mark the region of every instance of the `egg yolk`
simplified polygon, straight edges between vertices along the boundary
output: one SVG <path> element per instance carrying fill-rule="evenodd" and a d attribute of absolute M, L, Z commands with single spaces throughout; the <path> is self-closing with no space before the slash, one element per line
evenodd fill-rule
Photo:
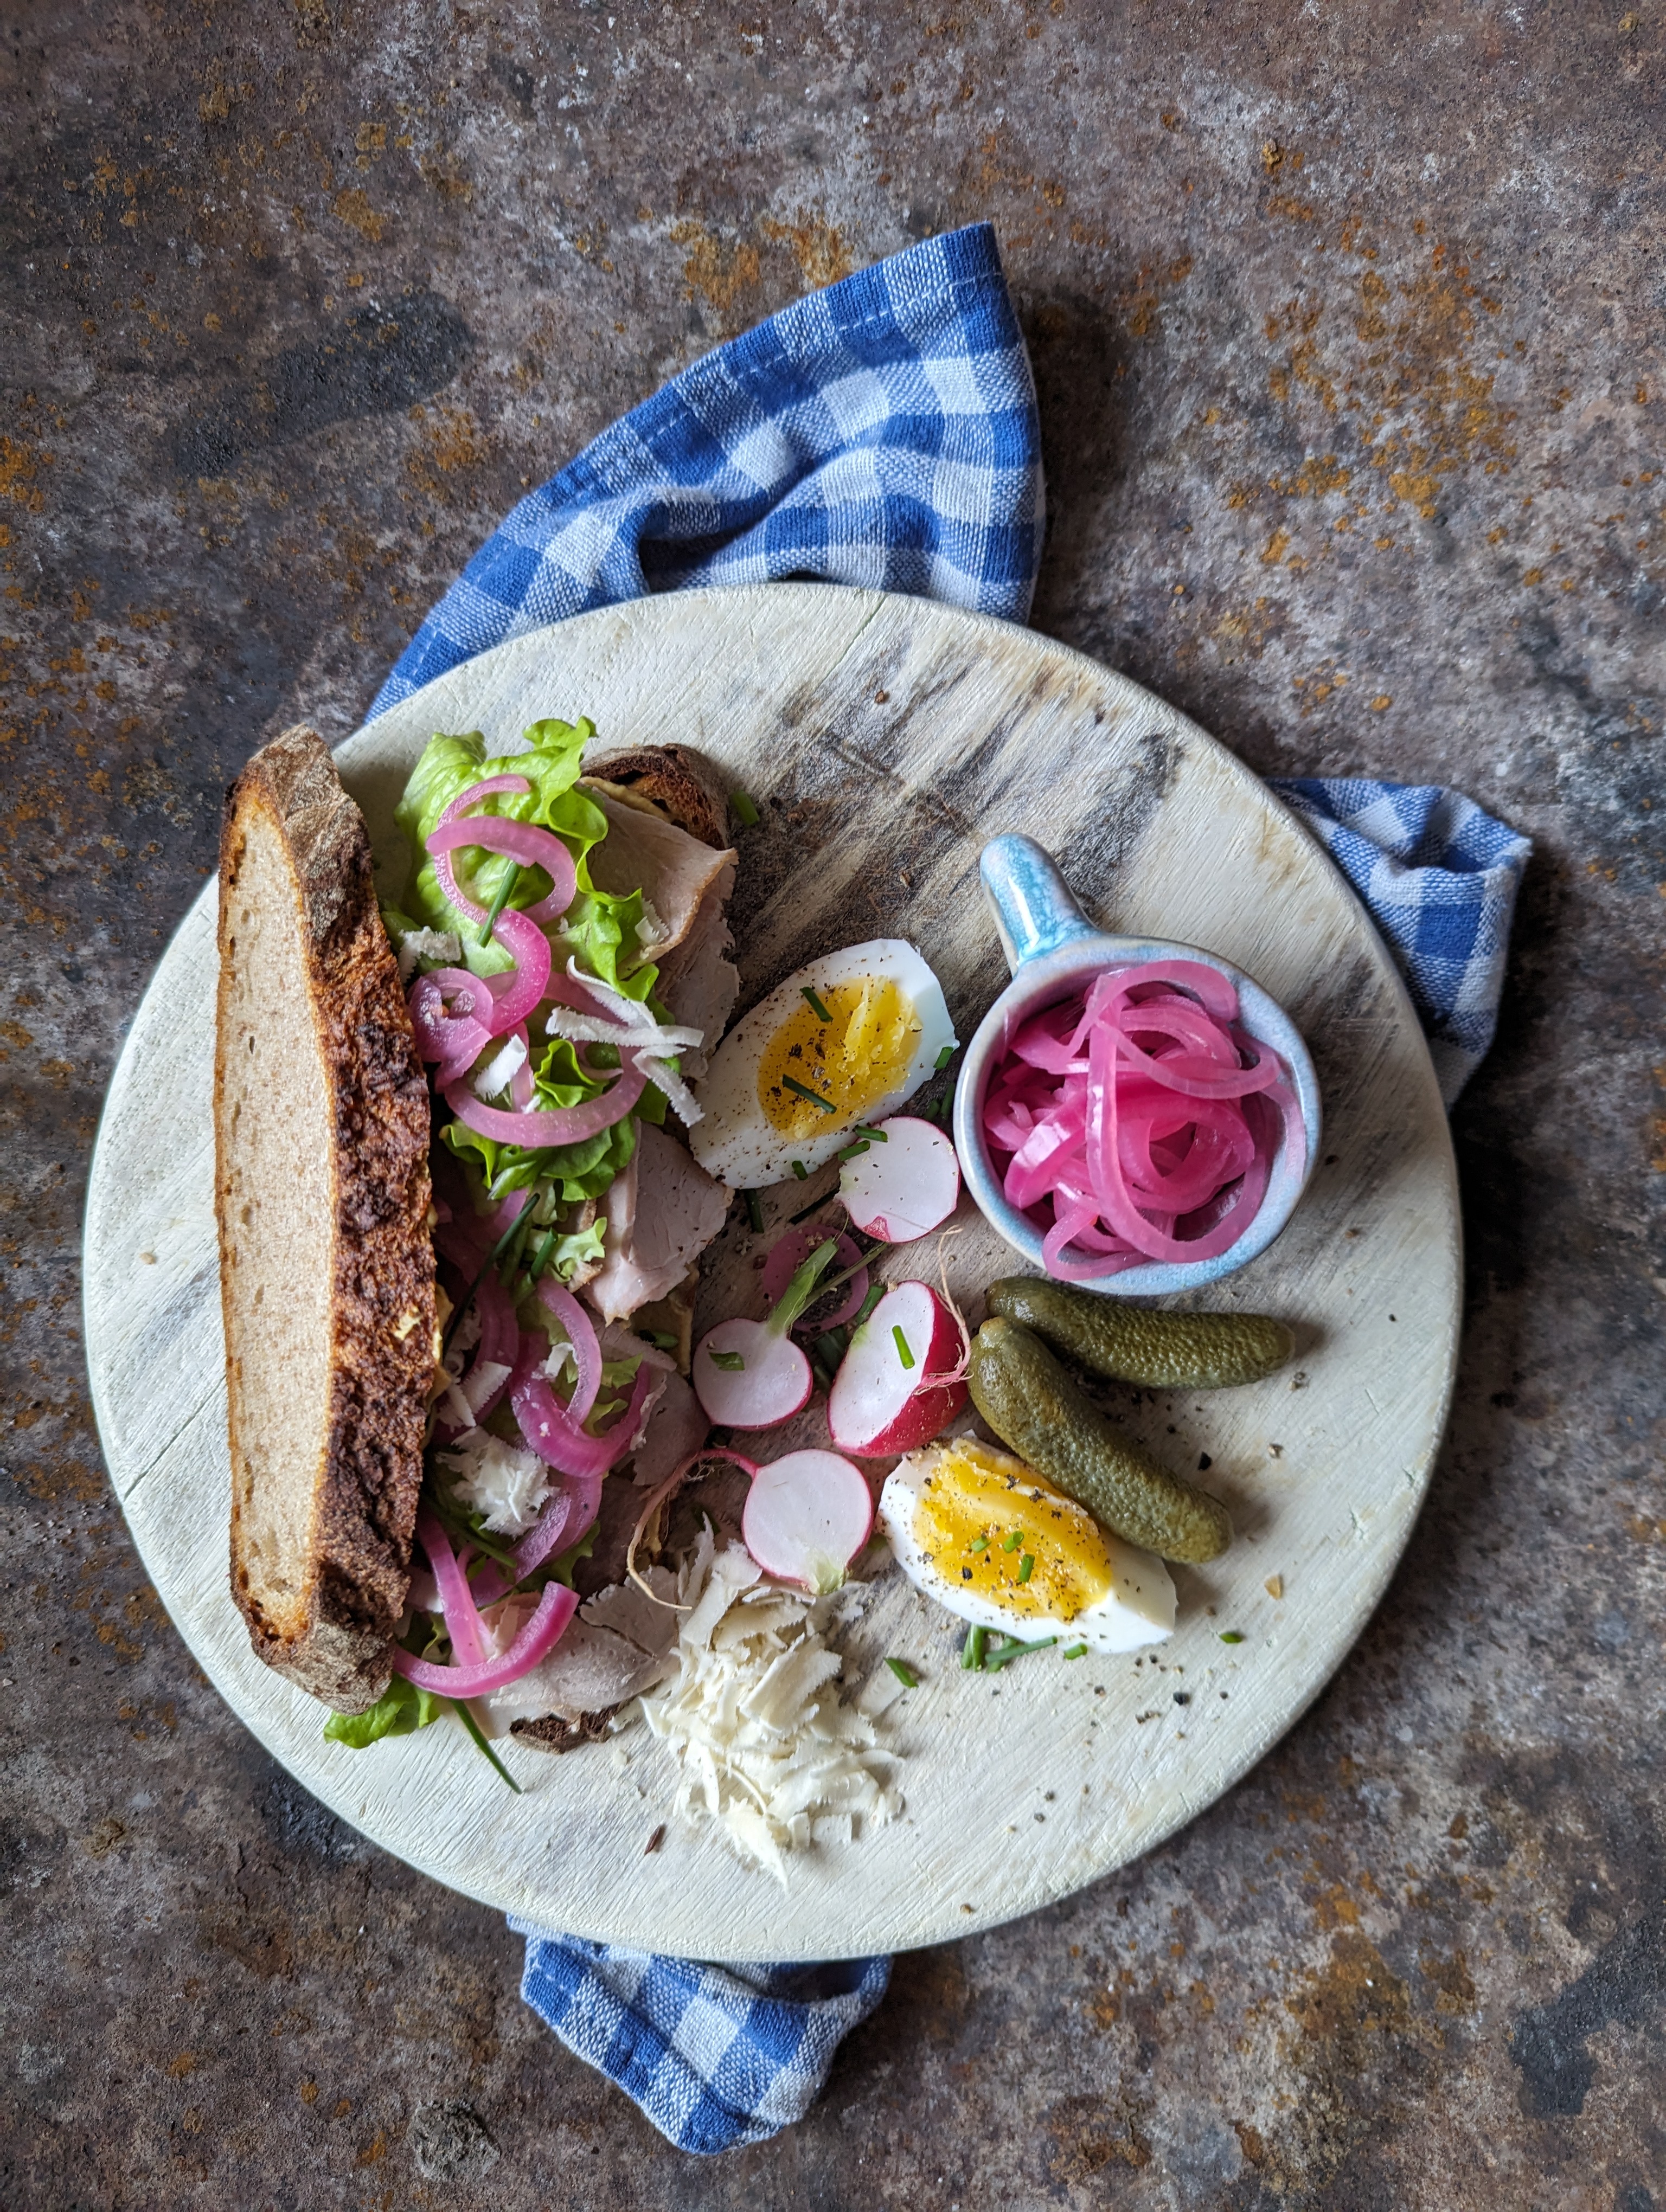
<path fill-rule="evenodd" d="M 914 1518 L 915 1540 L 945 1580 L 1018 1616 L 1041 1616 L 1067 1621 L 1110 1593 L 1114 1576 L 1104 1535 L 1090 1515 L 1024 1462 L 972 1438 L 945 1445 L 921 1489 Z"/>
<path fill-rule="evenodd" d="M 859 1119 L 879 1101 L 903 1086 L 921 1025 L 917 1011 L 893 979 L 881 975 L 818 988 L 814 996 L 827 1018 L 806 995 L 770 1036 L 758 1062 L 757 1092 L 760 1105 L 772 1128 L 785 1137 L 806 1139 Z"/>

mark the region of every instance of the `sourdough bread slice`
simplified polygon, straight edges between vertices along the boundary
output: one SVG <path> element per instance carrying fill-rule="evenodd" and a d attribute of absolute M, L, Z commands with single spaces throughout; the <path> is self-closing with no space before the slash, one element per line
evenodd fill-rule
<path fill-rule="evenodd" d="M 258 751 L 228 793 L 221 846 L 216 1121 L 216 1181 L 232 1473 L 231 1583 L 257 1656 L 299 1686 L 345 1712 L 368 1709 L 387 1686 L 392 1640 L 406 1599 L 423 1444 L 426 1395 L 436 1353 L 435 1262 L 429 1228 L 429 1095 L 392 949 L 378 912 L 366 826 L 318 735 L 296 726 Z"/>

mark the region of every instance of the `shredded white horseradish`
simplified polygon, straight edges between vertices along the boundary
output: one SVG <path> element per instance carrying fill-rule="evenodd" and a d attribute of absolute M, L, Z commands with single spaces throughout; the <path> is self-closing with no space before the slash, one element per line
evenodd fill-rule
<path fill-rule="evenodd" d="M 716 1820 L 742 1853 L 787 1884 L 786 1853 L 818 1843 L 850 1842 L 862 1820 L 881 1826 L 901 1811 L 902 1801 L 879 1771 L 892 1764 L 868 1716 L 839 1701 L 836 1685 L 842 1661 L 823 1640 L 840 1603 L 767 1581 L 743 1547 L 733 1544 L 717 1556 L 708 1530 L 679 1577 L 684 1613 L 675 1651 L 676 1672 L 663 1687 L 642 1696 L 639 1709 L 650 1732 L 674 1753 L 682 1770 L 676 1810 L 694 1820 Z"/>

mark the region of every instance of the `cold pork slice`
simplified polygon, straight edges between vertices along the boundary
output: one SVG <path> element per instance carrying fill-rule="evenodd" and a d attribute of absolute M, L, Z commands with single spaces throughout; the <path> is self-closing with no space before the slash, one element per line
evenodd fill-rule
<path fill-rule="evenodd" d="M 682 941 L 655 956 L 660 971 L 657 992 L 676 1024 L 701 1029 L 706 1040 L 702 1050 L 685 1050 L 680 1056 L 680 1068 L 685 1082 L 701 1081 L 733 1012 L 739 991 L 739 974 L 728 956 L 734 943 L 724 908 L 733 885 L 734 868 L 731 859 L 705 888 L 697 910 Z"/>
<path fill-rule="evenodd" d="M 667 1295 L 682 1282 L 694 1260 L 717 1237 L 726 1218 L 731 1194 L 704 1172 L 680 1145 L 652 1123 L 639 1124 L 635 1153 L 628 1169 L 615 1178 L 606 1194 L 603 1266 L 587 1287 L 587 1294 L 605 1322 L 623 1319 Z"/>

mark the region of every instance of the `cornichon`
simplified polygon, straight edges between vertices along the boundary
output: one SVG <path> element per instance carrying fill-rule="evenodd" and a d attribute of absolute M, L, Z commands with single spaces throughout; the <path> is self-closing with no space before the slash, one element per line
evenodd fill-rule
<path fill-rule="evenodd" d="M 1026 1327 L 1044 1338 L 1055 1350 L 1100 1376 L 1145 1388 L 1213 1388 L 1244 1384 L 1262 1379 L 1288 1362 L 1295 1347 L 1292 1333 L 1283 1322 L 1257 1314 L 1183 1313 L 1135 1309 L 1118 1301 L 1040 1278 L 1007 1278 L 990 1285 L 987 1295 L 990 1313 Z"/>
<path fill-rule="evenodd" d="M 1037 1336 L 1021 1324 L 997 1316 L 982 1325 L 973 1343 L 968 1377 L 971 1397 L 982 1418 L 1012 1450 L 1123 1540 L 1173 1560 L 1201 1565 L 1222 1554 L 1231 1541 L 1231 1517 L 1219 1500 L 1180 1480 L 1116 1428 L 1085 1395 Z"/>

